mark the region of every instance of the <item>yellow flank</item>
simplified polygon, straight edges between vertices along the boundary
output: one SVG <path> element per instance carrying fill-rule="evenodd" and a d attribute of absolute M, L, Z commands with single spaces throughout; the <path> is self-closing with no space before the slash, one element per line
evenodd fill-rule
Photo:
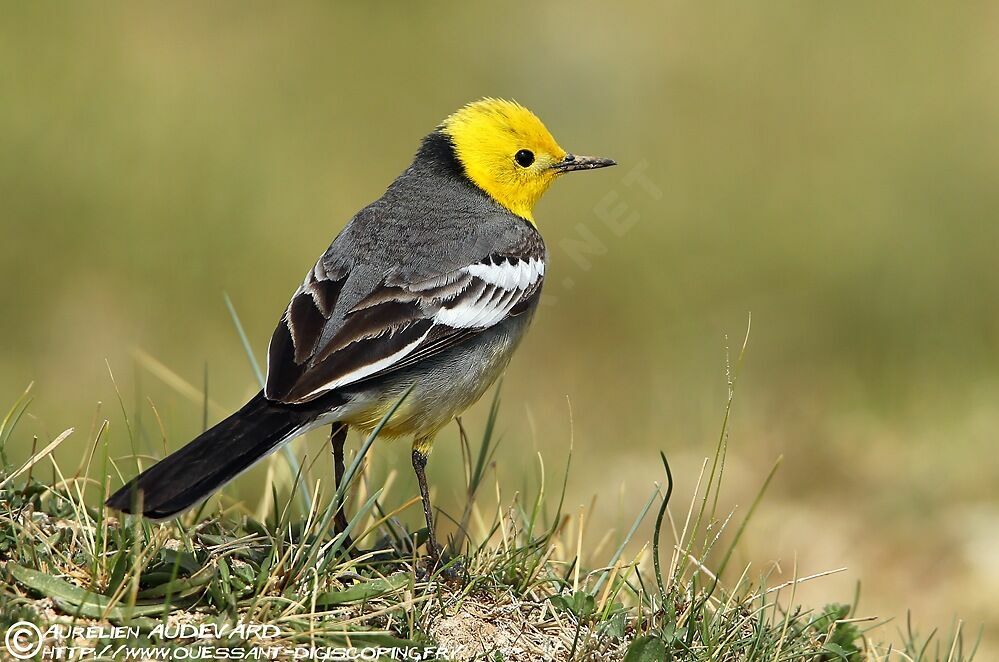
<path fill-rule="evenodd" d="M 558 144 L 539 118 L 526 108 L 514 102 L 487 98 L 467 105 L 447 118 L 441 126 L 441 131 L 451 138 L 458 158 L 470 179 L 495 200 L 513 213 L 534 223 L 532 208 L 558 175 L 558 171 L 551 167 L 566 157 L 566 153 Z M 517 163 L 516 155 L 522 150 L 529 151 L 534 159 L 528 167 Z"/>
<path fill-rule="evenodd" d="M 354 412 L 349 416 L 345 418 L 345 422 L 358 429 L 364 434 L 370 434 L 389 411 L 396 403 L 398 397 L 387 397 L 371 402 L 369 406 Z M 420 412 L 411 402 L 407 401 L 402 403 L 382 429 L 380 433 L 381 437 L 392 438 L 414 434 L 416 426 L 416 417 Z"/>
<path fill-rule="evenodd" d="M 417 441 L 427 437 L 427 447 L 431 443 L 434 435 L 463 410 L 469 403 L 443 403 L 444 406 L 432 411 L 424 404 L 411 396 L 402 403 L 381 429 L 379 436 L 390 439 L 404 436 L 417 435 Z M 371 402 L 368 406 L 353 412 L 342 420 L 366 435 L 371 433 L 396 404 L 401 394 L 397 392 L 390 392 L 384 397 Z"/>
<path fill-rule="evenodd" d="M 412 448 L 426 455 L 430 453 L 436 433 L 456 416 L 461 411 L 454 411 L 431 429 L 425 429 L 424 422 L 420 420 L 421 408 L 409 402 L 403 402 L 381 430 L 378 436 L 389 440 L 416 434 Z M 345 418 L 345 422 L 358 430 L 364 435 L 370 434 L 394 405 L 398 398 L 394 397 L 372 403 L 369 407 Z"/>

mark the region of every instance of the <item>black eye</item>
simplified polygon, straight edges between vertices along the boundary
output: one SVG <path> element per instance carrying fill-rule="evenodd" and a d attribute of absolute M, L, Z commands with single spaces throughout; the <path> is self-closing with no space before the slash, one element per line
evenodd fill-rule
<path fill-rule="evenodd" d="M 534 153 L 528 150 L 521 149 L 515 155 L 515 162 L 522 167 L 526 168 L 533 164 L 535 157 Z"/>

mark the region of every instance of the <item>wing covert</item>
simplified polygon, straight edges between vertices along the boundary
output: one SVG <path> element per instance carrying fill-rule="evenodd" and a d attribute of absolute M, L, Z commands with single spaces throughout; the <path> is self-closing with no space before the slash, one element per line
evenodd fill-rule
<path fill-rule="evenodd" d="M 530 307 L 542 287 L 545 265 L 544 245 L 539 242 L 530 242 L 519 250 L 492 253 L 481 260 L 441 274 L 407 280 L 388 274 L 354 304 L 346 307 L 340 299 L 350 277 L 349 268 L 329 269 L 321 258 L 294 295 L 271 340 L 268 355 L 267 398 L 291 404 L 311 401 L 335 389 L 410 366 L 469 338 Z"/>

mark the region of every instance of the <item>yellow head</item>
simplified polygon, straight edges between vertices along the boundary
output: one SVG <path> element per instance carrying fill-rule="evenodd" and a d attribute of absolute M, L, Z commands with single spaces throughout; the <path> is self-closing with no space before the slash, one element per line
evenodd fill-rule
<path fill-rule="evenodd" d="M 452 141 L 457 157 L 471 181 L 511 212 L 533 222 L 532 208 L 555 179 L 565 172 L 616 165 L 613 160 L 571 155 L 561 148 L 539 118 L 526 108 L 514 102 L 487 98 L 467 105 L 444 120 L 439 129 Z"/>

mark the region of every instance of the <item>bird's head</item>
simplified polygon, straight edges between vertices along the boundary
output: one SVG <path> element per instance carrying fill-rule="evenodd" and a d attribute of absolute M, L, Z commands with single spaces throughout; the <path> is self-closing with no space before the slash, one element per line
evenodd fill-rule
<path fill-rule="evenodd" d="M 469 179 L 499 203 L 515 214 L 533 222 L 532 208 L 555 179 L 564 173 L 616 165 L 614 160 L 574 155 L 561 148 L 539 118 L 529 110 L 514 102 L 487 98 L 467 105 L 444 120 L 438 129 L 450 139 L 457 157 Z"/>

